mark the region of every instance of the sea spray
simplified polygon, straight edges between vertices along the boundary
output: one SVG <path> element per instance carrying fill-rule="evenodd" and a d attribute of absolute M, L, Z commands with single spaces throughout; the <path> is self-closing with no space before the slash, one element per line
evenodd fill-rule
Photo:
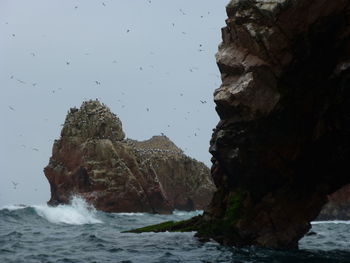
<path fill-rule="evenodd" d="M 50 222 L 56 224 L 60 224 L 60 223 L 76 225 L 102 223 L 102 221 L 97 218 L 96 211 L 94 207 L 87 204 L 85 200 L 80 197 L 74 196 L 69 205 L 60 205 L 53 207 L 46 205 L 34 205 L 33 207 L 38 215 L 44 218 Z"/>

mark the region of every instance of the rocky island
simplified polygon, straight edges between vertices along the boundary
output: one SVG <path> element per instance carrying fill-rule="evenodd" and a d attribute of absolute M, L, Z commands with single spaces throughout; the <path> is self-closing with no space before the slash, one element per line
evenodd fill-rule
<path fill-rule="evenodd" d="M 227 26 L 222 29 L 222 40 L 216 58 L 223 84 L 214 93 L 214 99 L 220 120 L 212 135 L 210 151 L 213 156 L 212 176 L 217 189 L 209 207 L 202 215 L 183 222 L 163 224 L 134 231 L 183 231 L 196 230 L 198 237 L 206 239 L 212 238 L 223 244 L 239 246 L 253 245 L 274 248 L 298 248 L 298 242 L 311 228 L 310 222 L 316 218 L 328 200 L 328 196 L 350 182 L 349 170 L 350 148 L 350 2 L 342 0 L 327 1 L 291 0 L 231 0 L 227 7 Z"/>
<path fill-rule="evenodd" d="M 210 171 L 204 164 L 186 156 L 167 136 L 155 136 L 148 140 L 141 142 L 125 138 L 120 119 L 110 111 L 108 107 L 95 100 L 91 100 L 83 103 L 80 109 L 72 108 L 68 113 L 61 134 L 61 138 L 55 141 L 49 163 L 44 170 L 45 175 L 49 182 L 51 191 L 50 205 L 55 205 L 68 203 L 73 195 L 81 196 L 98 209 L 107 212 L 134 212 L 171 213 L 174 209 L 185 210 L 203 209 L 208 205 L 215 188 L 210 176 Z"/>

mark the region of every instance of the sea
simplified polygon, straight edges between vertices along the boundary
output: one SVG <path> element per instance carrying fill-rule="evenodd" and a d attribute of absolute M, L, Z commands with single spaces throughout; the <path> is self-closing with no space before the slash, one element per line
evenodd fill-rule
<path fill-rule="evenodd" d="M 239 248 L 223 246 L 214 241 L 203 243 L 194 237 L 195 232 L 181 233 L 144 233 L 140 234 L 122 233 L 123 231 L 171 220 L 183 220 L 202 213 L 202 211 L 185 212 L 181 211 L 175 211 L 170 215 L 163 215 L 143 213 L 106 213 L 98 211 L 76 196 L 69 205 L 62 205 L 55 207 L 45 205 L 11 205 L 0 208 L 0 263 L 12 262 L 16 263 L 47 262 L 59 263 L 102 262 L 135 262 L 139 263 L 152 262 L 162 262 L 166 263 L 177 262 L 234 262 L 238 263 L 255 262 L 313 262 L 317 263 L 328 262 L 350 262 L 350 221 L 329 221 L 312 223 L 312 231 L 317 234 L 304 237 L 299 244 L 299 250 L 273 250 L 254 247 Z"/>

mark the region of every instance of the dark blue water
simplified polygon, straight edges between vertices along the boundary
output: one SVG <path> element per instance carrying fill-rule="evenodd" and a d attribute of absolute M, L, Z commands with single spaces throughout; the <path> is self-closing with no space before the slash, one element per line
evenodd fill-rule
<path fill-rule="evenodd" d="M 136 262 L 254 262 L 350 262 L 350 222 L 338 222 L 318 223 L 313 225 L 313 230 L 318 234 L 306 237 L 300 242 L 300 251 L 279 251 L 254 248 L 254 247 L 239 249 L 221 246 L 215 242 L 201 243 L 194 237 L 194 233 L 147 233 L 141 234 L 121 233 L 121 231 L 169 220 L 183 220 L 191 217 L 201 212 L 176 212 L 171 215 L 157 215 L 137 213 L 129 213 L 109 214 L 92 210 L 81 199 L 74 199 L 72 205 L 52 208 L 45 205 L 37 206 L 10 206 L 0 209 L 0 262 L 26 262 Z"/>

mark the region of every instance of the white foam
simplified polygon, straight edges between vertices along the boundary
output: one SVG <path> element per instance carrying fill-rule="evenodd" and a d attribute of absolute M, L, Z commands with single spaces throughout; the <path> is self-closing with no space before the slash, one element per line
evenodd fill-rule
<path fill-rule="evenodd" d="M 311 222 L 312 225 L 321 224 L 350 224 L 350 221 L 340 220 L 334 220 L 330 221 L 315 221 Z"/>
<path fill-rule="evenodd" d="M 172 214 L 178 216 L 195 216 L 203 214 L 203 210 L 198 210 L 188 211 L 174 210 Z"/>
<path fill-rule="evenodd" d="M 135 212 L 127 212 L 129 213 L 124 212 L 122 213 L 115 213 L 115 214 L 123 216 L 141 216 L 145 215 L 145 213 Z"/>
<path fill-rule="evenodd" d="M 1 206 L 0 210 L 4 210 L 4 209 L 12 211 L 27 208 L 25 207 L 29 207 L 25 205 L 7 205 L 2 207 Z"/>
<path fill-rule="evenodd" d="M 67 205 L 60 205 L 55 207 L 51 207 L 46 205 L 37 205 L 33 206 L 37 214 L 52 223 L 59 224 L 61 223 L 75 225 L 92 224 L 101 223 L 103 222 L 96 217 L 96 211 L 93 207 L 88 205 L 85 200 L 79 197 L 73 197 L 71 204 Z"/>

